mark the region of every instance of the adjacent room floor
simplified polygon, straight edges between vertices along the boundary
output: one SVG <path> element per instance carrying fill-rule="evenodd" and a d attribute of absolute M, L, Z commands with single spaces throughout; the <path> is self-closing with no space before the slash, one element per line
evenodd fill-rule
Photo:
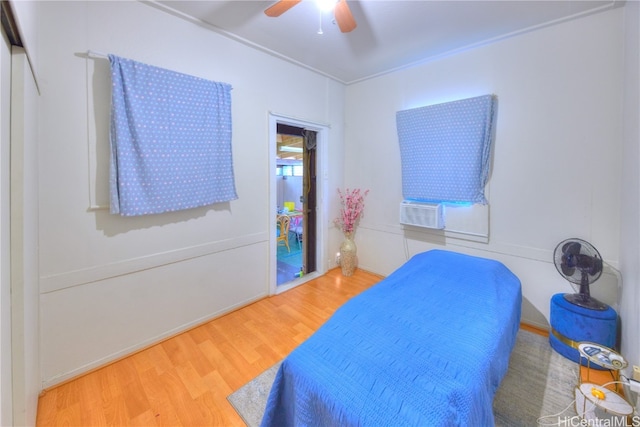
<path fill-rule="evenodd" d="M 302 242 L 299 242 L 292 234 L 292 238 L 289 239 L 289 251 L 284 244 L 279 244 L 277 248 L 277 285 L 284 284 L 296 279 L 299 275 L 303 266 Z"/>

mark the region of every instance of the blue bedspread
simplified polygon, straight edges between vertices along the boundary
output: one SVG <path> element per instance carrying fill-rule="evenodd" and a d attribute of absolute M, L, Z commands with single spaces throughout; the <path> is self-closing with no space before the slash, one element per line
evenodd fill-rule
<path fill-rule="evenodd" d="M 519 326 L 521 306 L 521 291 L 519 279 L 500 262 L 441 250 L 432 250 L 413 257 L 403 266 L 376 285 L 347 302 L 314 334 L 297 348 L 283 361 L 274 381 L 262 423 L 262 427 L 305 426 L 494 426 L 492 404 L 494 395 L 506 371 Z"/>

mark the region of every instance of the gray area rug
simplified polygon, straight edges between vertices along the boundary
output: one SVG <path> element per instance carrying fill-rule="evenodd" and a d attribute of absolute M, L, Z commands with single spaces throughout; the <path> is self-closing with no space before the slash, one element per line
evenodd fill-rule
<path fill-rule="evenodd" d="M 510 360 L 509 369 L 495 397 L 493 408 L 497 427 L 530 427 L 538 425 L 538 418 L 545 417 L 540 424 L 546 425 L 557 424 L 562 420 L 567 420 L 576 415 L 573 404 L 574 388 L 577 383 L 578 365 L 553 351 L 549 345 L 547 338 L 520 329 Z M 266 401 L 279 364 L 278 363 L 248 383 L 227 398 L 249 427 L 259 426 L 266 405 Z"/>

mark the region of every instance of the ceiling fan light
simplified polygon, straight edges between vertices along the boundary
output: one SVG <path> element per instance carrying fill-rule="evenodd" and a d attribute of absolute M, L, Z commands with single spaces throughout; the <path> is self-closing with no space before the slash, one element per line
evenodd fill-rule
<path fill-rule="evenodd" d="M 337 0 L 316 0 L 316 3 L 321 12 L 328 12 L 333 10 L 337 2 Z"/>

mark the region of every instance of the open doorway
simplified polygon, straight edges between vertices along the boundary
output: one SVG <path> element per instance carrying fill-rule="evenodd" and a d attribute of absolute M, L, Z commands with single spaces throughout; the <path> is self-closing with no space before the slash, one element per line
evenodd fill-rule
<path fill-rule="evenodd" d="M 281 286 L 301 278 L 305 275 L 316 271 L 316 165 L 317 131 L 282 123 L 278 123 L 276 139 L 276 200 L 277 206 L 276 229 L 276 285 Z"/>
<path fill-rule="evenodd" d="M 329 126 L 269 113 L 269 142 L 271 176 L 270 185 L 270 256 L 270 294 L 280 293 L 326 273 L 327 256 L 325 254 L 326 228 L 321 225 L 327 220 L 323 201 L 326 192 L 325 183 L 327 177 L 326 162 Z M 284 233 L 290 248 L 285 244 L 278 221 L 284 213 L 289 219 L 289 230 Z M 283 262 L 290 265 L 283 266 Z"/>

